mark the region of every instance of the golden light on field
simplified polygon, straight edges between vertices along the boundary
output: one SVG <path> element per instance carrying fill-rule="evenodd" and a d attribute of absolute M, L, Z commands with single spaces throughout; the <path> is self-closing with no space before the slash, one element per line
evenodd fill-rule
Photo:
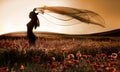
<path fill-rule="evenodd" d="M 101 15 L 105 20 L 105 24 L 106 28 L 103 28 L 95 25 L 82 23 L 80 22 L 79 24 L 71 26 L 59 26 L 52 23 L 53 22 L 57 22 L 57 20 L 53 20 L 47 16 L 45 15 L 40 14 L 38 15 L 40 22 L 40 27 L 35 30 L 36 31 L 40 31 L 57 32 L 61 33 L 76 34 L 87 34 L 92 33 L 105 31 L 115 29 L 120 28 L 120 9 L 119 0 L 112 1 L 108 0 L 104 1 L 104 0 L 99 1 L 97 0 L 64 0 L 0 0 L 0 34 L 2 34 L 12 32 L 23 31 L 27 31 L 26 25 L 29 21 L 30 20 L 28 16 L 30 11 L 31 11 L 36 7 L 40 7 L 45 5 L 48 6 L 64 6 L 77 8 L 81 9 L 85 9 L 93 11 Z M 51 21 L 48 21 L 44 18 L 46 18 Z M 60 23 L 59 21 L 58 23 Z M 42 17 L 43 16 L 45 17 Z"/>

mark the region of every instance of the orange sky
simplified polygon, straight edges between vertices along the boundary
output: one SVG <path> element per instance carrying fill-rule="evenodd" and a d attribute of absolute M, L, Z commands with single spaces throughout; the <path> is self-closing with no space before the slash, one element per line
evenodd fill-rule
<path fill-rule="evenodd" d="M 40 16 L 42 15 L 39 15 L 40 23 L 40 27 L 36 30 L 34 31 L 48 31 L 59 32 L 73 34 L 85 34 L 98 32 L 110 30 L 120 28 L 120 4 L 120 0 L 0 0 L 0 34 L 2 34 L 17 31 L 26 31 L 26 25 L 29 21 L 30 20 L 28 16 L 30 11 L 35 7 L 38 7 L 46 5 L 49 6 L 65 6 L 72 7 L 76 8 L 83 9 L 91 10 L 101 15 L 104 19 L 106 24 L 105 23 L 106 28 L 99 27 L 99 26 L 81 23 L 77 25 L 73 26 L 64 27 L 62 26 L 57 26 L 53 24 L 52 24 L 41 17 Z"/>

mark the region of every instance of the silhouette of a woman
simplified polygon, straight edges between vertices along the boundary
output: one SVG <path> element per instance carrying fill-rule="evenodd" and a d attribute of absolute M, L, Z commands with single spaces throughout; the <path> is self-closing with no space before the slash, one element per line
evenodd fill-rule
<path fill-rule="evenodd" d="M 34 10 L 29 13 L 29 18 L 31 19 L 29 23 L 27 25 L 27 36 L 29 40 L 29 45 L 32 46 L 30 45 L 35 45 L 36 37 L 33 32 L 33 28 L 35 28 L 35 29 L 39 26 L 39 22 L 38 17 L 37 18 L 38 13 L 35 13 L 36 9 L 32 9 Z"/>

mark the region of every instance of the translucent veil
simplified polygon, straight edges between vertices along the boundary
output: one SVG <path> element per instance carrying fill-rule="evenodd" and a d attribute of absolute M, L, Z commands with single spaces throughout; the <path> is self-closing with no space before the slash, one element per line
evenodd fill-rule
<path fill-rule="evenodd" d="M 38 12 L 39 11 L 41 13 L 45 13 L 50 12 L 63 15 L 70 17 L 72 18 L 68 19 L 64 19 L 58 18 L 52 15 L 52 17 L 53 17 L 60 20 L 65 21 L 69 21 L 73 19 L 74 19 L 78 20 L 87 24 L 91 24 L 98 25 L 102 27 L 104 27 L 105 22 L 103 18 L 98 14 L 92 11 L 83 9 L 78 9 L 69 7 L 57 6 L 49 6 L 51 7 L 47 6 L 43 6 L 45 7 L 38 7 L 36 8 Z"/>

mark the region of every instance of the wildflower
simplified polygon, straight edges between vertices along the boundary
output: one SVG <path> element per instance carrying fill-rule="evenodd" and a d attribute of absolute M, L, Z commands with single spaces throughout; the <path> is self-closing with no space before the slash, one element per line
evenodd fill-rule
<path fill-rule="evenodd" d="M 111 62 L 111 67 L 115 67 L 114 66 L 118 65 L 118 62 Z"/>
<path fill-rule="evenodd" d="M 35 55 L 37 56 L 33 57 L 31 57 L 32 62 L 34 62 L 38 64 L 40 63 L 40 56 Z"/>
<path fill-rule="evenodd" d="M 119 57 L 120 55 L 120 50 L 118 53 Z"/>
<path fill-rule="evenodd" d="M 95 62 L 94 61 L 93 65 L 95 69 L 97 69 L 99 65 Z"/>
<path fill-rule="evenodd" d="M 18 47 L 18 51 L 21 52 L 22 50 L 22 48 L 21 45 L 19 49 Z"/>
<path fill-rule="evenodd" d="M 24 70 L 25 69 L 24 65 L 21 65 L 20 68 L 20 70 Z"/>
<path fill-rule="evenodd" d="M 59 65 L 61 72 L 62 72 L 63 68 L 64 70 L 64 65 L 62 64 Z"/>
<path fill-rule="evenodd" d="M 66 61 L 65 65 L 69 66 L 70 68 L 72 66 L 73 62 L 71 60 L 67 60 L 69 61 Z"/>
<path fill-rule="evenodd" d="M 98 69 L 97 72 L 103 72 L 102 69 Z"/>
<path fill-rule="evenodd" d="M 107 63 L 106 66 L 109 67 L 112 65 L 109 63 Z"/>
<path fill-rule="evenodd" d="M 107 71 L 111 68 L 107 66 L 107 67 L 104 68 L 106 69 Z"/>
<path fill-rule="evenodd" d="M 26 49 L 24 47 L 22 50 L 23 55 L 24 54 L 26 54 Z"/>
<path fill-rule="evenodd" d="M 11 68 L 11 72 L 17 72 L 12 68 Z"/>
<path fill-rule="evenodd" d="M 10 70 L 8 69 L 10 68 L 6 67 L 5 71 L 8 72 Z"/>
<path fill-rule="evenodd" d="M 48 52 L 48 49 L 44 49 L 45 54 L 49 53 Z"/>
<path fill-rule="evenodd" d="M 113 59 L 116 59 L 118 55 L 116 54 L 118 53 L 112 53 L 111 56 Z"/>
<path fill-rule="evenodd" d="M 74 54 L 70 54 L 66 57 L 69 59 L 74 59 Z"/>
<path fill-rule="evenodd" d="M 87 58 L 92 58 L 92 56 L 91 55 L 87 55 Z"/>
<path fill-rule="evenodd" d="M 73 60 L 74 63 L 77 64 L 79 63 L 79 60 Z"/>
<path fill-rule="evenodd" d="M 17 65 L 17 63 L 14 63 L 15 68 Z"/>
<path fill-rule="evenodd" d="M 86 59 L 88 58 L 87 55 L 83 55 L 83 58 Z"/>
<path fill-rule="evenodd" d="M 55 60 L 55 57 L 51 57 L 52 62 L 56 61 Z"/>
<path fill-rule="evenodd" d="M 46 66 L 43 64 L 39 65 L 43 68 Z"/>
<path fill-rule="evenodd" d="M 118 65 L 118 62 L 114 62 L 113 61 L 114 65 Z"/>
<path fill-rule="evenodd" d="M 17 49 L 16 48 L 12 48 L 12 51 L 15 52 L 16 52 Z"/>
<path fill-rule="evenodd" d="M 115 68 L 111 68 L 110 67 L 109 72 L 116 72 L 116 69 Z"/>
<path fill-rule="evenodd" d="M 95 58 L 95 61 L 99 61 L 99 58 Z"/>
<path fill-rule="evenodd" d="M 90 60 L 86 60 L 86 63 L 90 64 Z"/>
<path fill-rule="evenodd" d="M 101 55 L 100 53 L 100 57 L 102 57 L 104 59 L 107 57 L 106 54 L 102 53 Z"/>
<path fill-rule="evenodd" d="M 50 53 L 54 50 L 49 49 L 48 48 L 47 53 Z"/>
<path fill-rule="evenodd" d="M 67 50 L 68 49 L 64 48 L 63 47 L 62 52 L 66 52 Z"/>
<path fill-rule="evenodd" d="M 116 70 L 116 72 L 120 72 L 120 70 Z"/>
<path fill-rule="evenodd" d="M 34 72 L 31 70 L 27 71 L 30 72 Z"/>
<path fill-rule="evenodd" d="M 4 71 L 8 72 L 9 71 L 8 67 L 2 67 L 1 69 L 0 67 L 0 72 Z"/>
<path fill-rule="evenodd" d="M 52 69 L 56 69 L 57 67 L 57 65 L 56 64 L 52 64 L 51 67 Z"/>
<path fill-rule="evenodd" d="M 76 54 L 77 59 L 78 58 L 82 56 L 82 55 L 79 50 Z"/>

